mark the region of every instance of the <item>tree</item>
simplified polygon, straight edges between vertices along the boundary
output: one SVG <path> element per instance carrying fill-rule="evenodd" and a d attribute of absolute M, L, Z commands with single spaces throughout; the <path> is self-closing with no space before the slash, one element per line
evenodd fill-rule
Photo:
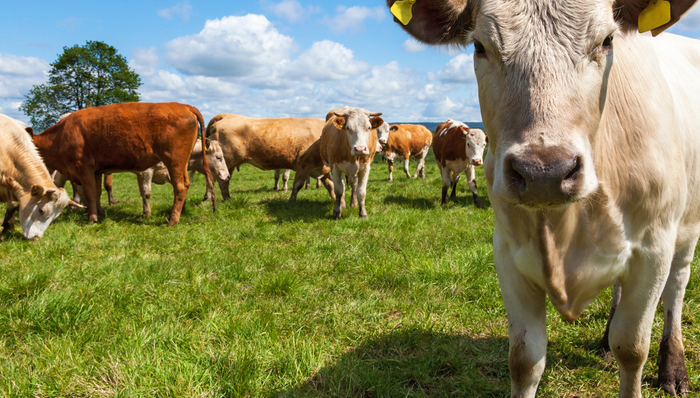
<path fill-rule="evenodd" d="M 88 41 L 84 46 L 64 47 L 63 52 L 51 66 L 48 83 L 35 86 L 30 90 L 20 108 L 29 118 L 35 130 L 41 131 L 56 123 L 61 115 L 88 107 L 117 103 L 140 101 L 140 97 L 137 90 L 142 83 L 138 74 L 129 68 L 126 58 L 120 55 L 114 47 L 99 41 Z"/>

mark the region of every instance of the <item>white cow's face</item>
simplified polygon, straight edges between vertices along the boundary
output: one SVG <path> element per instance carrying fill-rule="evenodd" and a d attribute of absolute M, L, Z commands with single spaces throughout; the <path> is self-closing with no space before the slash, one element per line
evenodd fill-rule
<path fill-rule="evenodd" d="M 223 181 L 228 181 L 230 178 L 230 174 L 226 164 L 222 148 L 218 141 L 214 140 L 208 141 L 207 152 L 207 160 L 210 168 L 213 174 L 218 180 Z"/>
<path fill-rule="evenodd" d="M 467 159 L 474 165 L 481 165 L 483 161 L 483 156 L 484 150 L 488 142 L 488 138 L 482 129 L 473 129 L 463 128 L 461 130 L 466 139 L 466 149 Z"/>
<path fill-rule="evenodd" d="M 378 117 L 382 113 L 371 113 L 365 109 L 348 107 L 343 109 L 341 114 L 340 112 L 335 114 L 336 118 L 334 122 L 337 127 L 346 133 L 352 156 L 370 156 L 369 143 L 372 129 L 378 128 L 384 121 Z"/>
<path fill-rule="evenodd" d="M 561 205 L 584 198 L 598 187 L 591 149 L 605 103 L 608 76 L 612 63 L 613 39 L 618 33 L 610 1 L 580 2 L 504 1 L 484 1 L 476 16 L 475 28 L 470 37 L 475 46 L 474 63 L 484 124 L 491 137 L 487 173 L 492 195 L 509 202 L 533 208 Z"/>
<path fill-rule="evenodd" d="M 376 129 L 377 135 L 377 141 L 378 143 L 377 152 L 381 152 L 382 148 L 387 144 L 390 132 L 390 127 L 391 127 L 388 123 L 384 122 Z"/>
<path fill-rule="evenodd" d="M 25 239 L 36 239 L 41 238 L 50 224 L 61 212 L 69 203 L 69 199 L 65 190 L 61 188 L 48 188 L 38 185 L 34 185 L 31 189 L 31 193 L 20 197 L 20 205 L 19 218 Z"/>

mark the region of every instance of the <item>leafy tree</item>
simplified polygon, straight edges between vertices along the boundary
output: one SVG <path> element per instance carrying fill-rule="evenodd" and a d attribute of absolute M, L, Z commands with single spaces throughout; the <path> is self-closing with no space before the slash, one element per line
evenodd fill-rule
<path fill-rule="evenodd" d="M 20 108 L 29 118 L 35 130 L 42 131 L 58 121 L 60 115 L 89 107 L 117 103 L 140 101 L 140 96 L 137 90 L 142 83 L 138 74 L 129 68 L 126 58 L 120 55 L 114 47 L 99 41 L 88 41 L 84 46 L 64 47 L 63 52 L 51 66 L 48 83 L 35 86 L 30 90 Z"/>

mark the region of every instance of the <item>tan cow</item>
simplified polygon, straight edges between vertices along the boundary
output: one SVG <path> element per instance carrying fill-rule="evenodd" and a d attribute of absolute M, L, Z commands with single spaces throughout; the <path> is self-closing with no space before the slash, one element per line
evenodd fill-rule
<path fill-rule="evenodd" d="M 375 129 L 385 122 L 379 117 L 382 113 L 372 113 L 364 109 L 347 107 L 338 112 L 334 112 L 325 125 L 319 143 L 320 155 L 324 166 L 331 169 L 336 201 L 333 213 L 334 219 L 339 219 L 345 204 L 344 194 L 345 186 L 344 174 L 348 176 L 353 192 L 352 196 L 351 207 L 355 207 L 359 200 L 359 217 L 367 218 L 367 214 L 365 206 L 366 188 L 372 161 L 376 152 L 377 138 Z"/>
<path fill-rule="evenodd" d="M 90 222 L 96 222 L 101 211 L 100 200 L 101 191 L 100 186 L 102 174 L 115 172 L 144 170 L 161 161 L 165 164 L 173 181 L 174 201 L 168 224 L 173 225 L 179 221 L 190 183 L 187 174 L 187 164 L 201 125 L 203 129 L 203 118 L 197 109 L 191 106 L 177 103 L 123 103 L 83 109 L 70 114 L 34 138 L 34 142 L 49 167 L 57 170 L 70 180 L 82 185 L 88 208 L 88 218 Z M 207 180 L 213 181 L 209 167 L 205 166 Z"/>
<path fill-rule="evenodd" d="M 232 114 L 220 114 L 211 119 L 207 128 L 207 134 L 220 142 L 230 172 L 246 163 L 263 170 L 292 169 L 298 174 L 299 164 L 299 159 L 307 150 L 320 137 L 324 124 L 323 120 L 312 118 L 253 118 Z M 224 199 L 230 198 L 229 181 L 218 181 Z M 326 173 L 319 176 L 331 196 L 333 188 L 329 175 Z"/>
<path fill-rule="evenodd" d="M 14 212 L 18 208 L 21 228 L 26 239 L 40 239 L 50 224 L 68 204 L 74 204 L 68 197 L 66 191 L 55 186 L 48 171 L 30 138 L 31 130 L 23 123 L 4 115 L 0 115 L 0 201 L 7 203 L 5 219 L 3 221 L 3 233 L 8 233 L 14 229 Z"/>
<path fill-rule="evenodd" d="M 641 380 L 650 345 L 652 325 L 659 299 L 664 305 L 664 327 L 658 358 L 659 386 L 671 395 L 689 391 L 681 331 L 683 299 L 700 228 L 700 42 L 661 32 L 680 18 L 695 1 L 603 0 L 556 1 L 552 0 L 419 0 L 412 3 L 412 18 L 405 28 L 418 39 L 433 44 L 474 44 L 474 63 L 483 122 L 491 138 L 485 166 L 490 201 L 495 213 L 494 258 L 508 319 L 510 346 L 511 397 L 534 397 L 547 360 L 546 297 L 566 320 L 575 320 L 600 291 L 617 282 L 621 286 L 620 302 L 610 321 L 609 342 L 620 371 L 620 397 L 642 397 Z M 645 11 L 641 26 L 659 36 L 637 33 L 641 13 L 650 3 L 659 7 L 670 5 L 667 18 L 653 18 L 654 10 Z M 644 25 L 656 19 L 658 24 Z"/>
<path fill-rule="evenodd" d="M 403 170 L 408 178 L 412 178 L 409 169 L 409 159 L 417 160 L 418 162 L 413 178 L 417 178 L 420 173 L 421 178 L 425 178 L 425 158 L 429 151 L 433 138 L 432 133 L 425 127 L 421 125 L 408 124 L 390 125 L 390 132 L 388 135 L 388 140 L 382 146 L 382 156 L 387 160 L 389 171 L 389 181 L 393 181 L 393 166 L 394 160 L 398 157 L 403 158 Z"/>
<path fill-rule="evenodd" d="M 456 187 L 462 172 L 466 173 L 468 184 L 473 196 L 474 205 L 478 208 L 483 208 L 478 192 L 474 167 L 482 164 L 483 153 L 488 141 L 486 134 L 481 129 L 471 129 L 464 123 L 449 119 L 444 123 L 440 124 L 437 128 L 433 144 L 433 152 L 442 176 L 443 181 L 441 203 L 446 204 L 448 200 L 447 193 L 450 186 L 453 188 L 449 199 L 456 200 Z"/>

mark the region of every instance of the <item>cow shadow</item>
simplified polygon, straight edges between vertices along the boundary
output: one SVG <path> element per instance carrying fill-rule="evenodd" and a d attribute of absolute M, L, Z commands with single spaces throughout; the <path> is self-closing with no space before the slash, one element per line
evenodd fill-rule
<path fill-rule="evenodd" d="M 504 337 L 474 337 L 457 334 L 448 334 L 417 328 L 410 328 L 392 332 L 368 341 L 345 353 L 328 365 L 320 369 L 303 383 L 272 395 L 279 397 L 308 397 L 315 396 L 338 397 L 392 397 L 425 396 L 502 397 L 508 396 L 510 385 L 508 366 L 508 339 Z"/>
<path fill-rule="evenodd" d="M 392 195 L 388 195 L 383 199 L 384 204 L 393 204 L 398 205 L 402 207 L 417 209 L 423 209 L 427 210 L 436 208 L 437 204 L 435 200 L 431 199 L 421 198 L 409 198 L 404 196 Z"/>
<path fill-rule="evenodd" d="M 281 198 L 277 199 L 270 199 L 259 202 L 266 207 L 268 214 L 276 218 L 276 222 L 280 223 L 298 220 L 311 221 L 329 218 L 333 205 L 332 200 L 317 200 L 301 199 L 291 202 L 286 198 Z"/>

